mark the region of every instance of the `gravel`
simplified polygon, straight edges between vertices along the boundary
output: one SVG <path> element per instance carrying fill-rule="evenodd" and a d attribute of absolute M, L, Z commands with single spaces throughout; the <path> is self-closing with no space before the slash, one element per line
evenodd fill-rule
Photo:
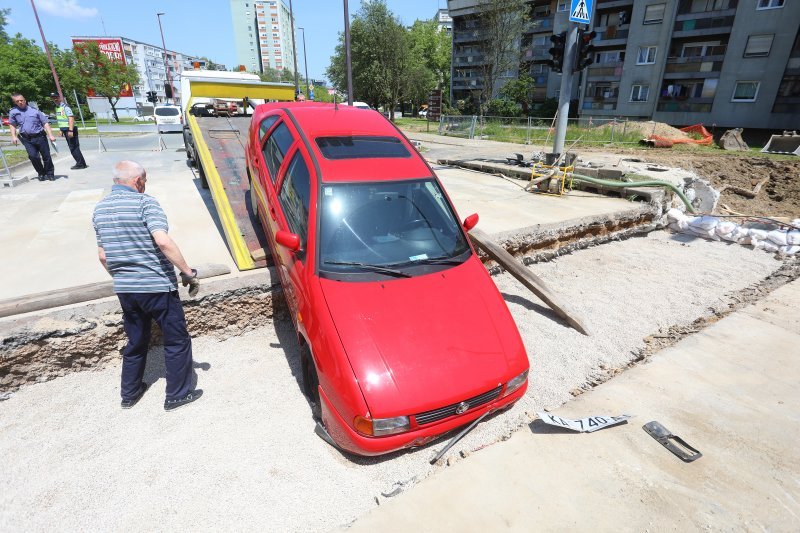
<path fill-rule="evenodd" d="M 428 461 L 444 442 L 378 459 L 347 458 L 315 436 L 309 408 L 299 389 L 298 349 L 288 322 L 281 321 L 242 336 L 220 341 L 205 337 L 194 339 L 196 370 L 204 395 L 198 402 L 171 413 L 163 412 L 164 374 L 161 348 L 153 349 L 145 380 L 154 384 L 133 410 L 119 409 L 119 365 L 93 372 L 75 373 L 50 382 L 25 387 L 0 404 L 0 531 L 93 530 L 172 530 L 185 527 L 202 530 L 322 531 L 345 526 L 395 492 L 404 490 L 447 465 L 429 466 Z M 494 277 L 516 320 L 532 361 L 529 393 L 512 410 L 487 419 L 447 454 L 451 462 L 504 438 L 533 419 L 537 410 L 557 407 L 571 398 L 571 392 L 631 362 L 644 347 L 643 338 L 677 324 L 687 324 L 728 301 L 726 296 L 758 282 L 782 265 L 768 254 L 738 246 L 659 234 L 603 245 L 531 267 L 558 294 L 580 311 L 594 334 L 588 338 L 567 327 L 507 273 Z"/>

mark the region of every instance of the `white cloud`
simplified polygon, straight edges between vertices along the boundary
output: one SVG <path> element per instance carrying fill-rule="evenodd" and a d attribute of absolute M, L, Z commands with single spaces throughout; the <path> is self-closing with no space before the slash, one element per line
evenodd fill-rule
<path fill-rule="evenodd" d="M 77 19 L 86 18 L 92 18 L 98 14 L 97 8 L 89 8 L 83 7 L 78 4 L 78 0 L 38 0 L 37 5 L 42 11 L 51 15 L 67 18 Z"/>

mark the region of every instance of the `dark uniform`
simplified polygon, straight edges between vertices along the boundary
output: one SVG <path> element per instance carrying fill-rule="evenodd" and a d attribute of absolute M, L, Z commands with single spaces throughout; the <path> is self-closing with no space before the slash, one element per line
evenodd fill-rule
<path fill-rule="evenodd" d="M 70 151 L 76 163 L 71 169 L 74 170 L 87 168 L 87 165 L 80 149 L 78 132 L 78 128 L 74 121 L 74 116 L 72 111 L 68 105 L 64 102 L 58 103 L 59 97 L 57 93 L 52 93 L 51 96 L 56 103 L 56 113 L 57 125 L 66 141 Z"/>
<path fill-rule="evenodd" d="M 48 121 L 48 117 L 40 111 L 26 104 L 22 109 L 15 107 L 10 110 L 8 123 L 18 129 L 17 134 L 27 152 L 40 180 L 47 179 L 54 179 L 54 165 L 50 153 L 50 148 L 44 126 Z"/>

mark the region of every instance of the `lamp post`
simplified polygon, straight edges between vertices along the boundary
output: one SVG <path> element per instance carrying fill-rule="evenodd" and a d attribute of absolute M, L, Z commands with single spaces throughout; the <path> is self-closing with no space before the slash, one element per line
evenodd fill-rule
<path fill-rule="evenodd" d="M 349 11 L 348 0 L 343 0 L 344 4 L 345 43 L 346 59 L 347 92 L 348 105 L 352 106 L 353 102 L 352 85 L 351 51 L 350 48 L 350 34 Z"/>
<path fill-rule="evenodd" d="M 303 41 L 304 63 L 305 70 L 306 86 L 306 92 L 309 100 L 311 99 L 311 95 L 309 87 L 309 81 L 307 67 L 307 57 L 306 48 L 305 33 L 304 28 L 298 26 L 298 30 L 301 30 L 303 33 Z"/>
<path fill-rule="evenodd" d="M 167 80 L 169 87 L 169 95 L 165 87 L 165 95 L 168 99 L 172 99 L 174 104 L 174 98 L 171 75 L 170 76 L 167 60 L 167 52 L 165 44 L 163 29 L 160 17 L 166 13 L 160 12 L 157 15 L 162 41 L 162 46 L 164 53 L 164 62 L 165 72 Z"/>
<path fill-rule="evenodd" d="M 297 58 L 295 40 L 295 22 L 293 14 L 292 0 L 290 0 L 290 19 L 291 29 L 292 43 L 292 47 L 294 62 L 294 66 L 295 90 L 297 96 L 299 93 L 299 84 L 297 68 Z"/>

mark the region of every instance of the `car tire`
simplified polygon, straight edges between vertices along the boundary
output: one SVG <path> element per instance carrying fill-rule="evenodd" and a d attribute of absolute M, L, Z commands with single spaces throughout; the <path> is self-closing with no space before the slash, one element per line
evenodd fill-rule
<path fill-rule="evenodd" d="M 249 181 L 250 182 L 249 199 L 252 215 L 257 219 L 259 219 L 259 213 L 257 195 L 253 184 L 253 180 L 251 177 Z"/>
<path fill-rule="evenodd" d="M 209 187 L 206 176 L 205 172 L 204 172 L 202 163 L 197 164 L 197 168 L 200 180 L 201 186 L 204 189 L 209 189 Z"/>
<path fill-rule="evenodd" d="M 193 167 L 197 166 L 196 157 L 194 151 L 194 147 L 191 133 L 186 129 L 184 129 L 183 134 L 183 138 L 186 151 L 187 159 L 187 164 L 189 167 Z"/>
<path fill-rule="evenodd" d="M 307 397 L 312 413 L 313 420 L 321 421 L 321 400 L 319 392 L 319 381 L 315 363 L 307 344 L 304 343 L 301 349 L 301 361 L 304 387 L 304 391 Z"/>

